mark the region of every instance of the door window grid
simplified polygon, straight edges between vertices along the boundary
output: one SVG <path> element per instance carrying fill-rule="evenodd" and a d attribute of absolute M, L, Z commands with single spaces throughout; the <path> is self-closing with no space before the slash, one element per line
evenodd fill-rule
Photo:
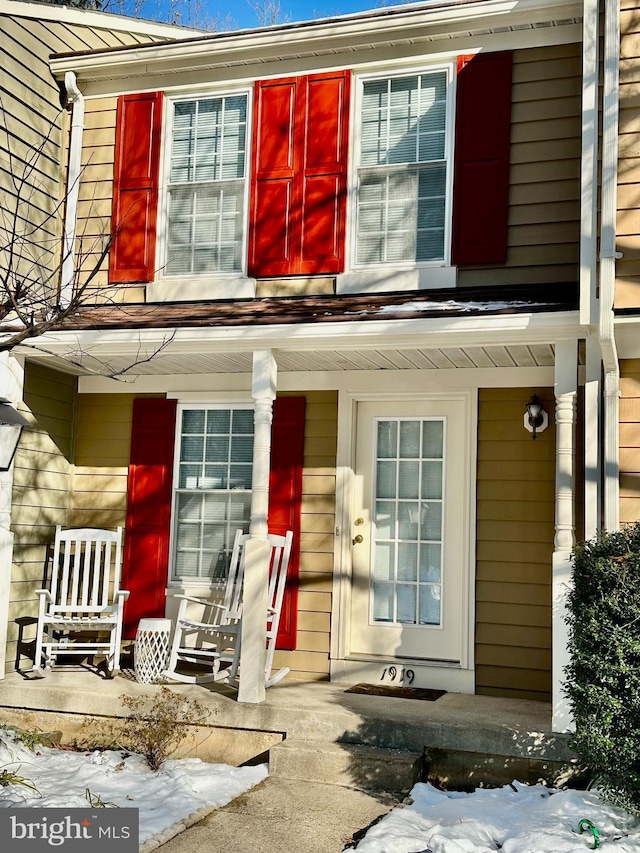
<path fill-rule="evenodd" d="M 364 81 L 362 94 L 360 164 L 358 175 L 357 229 L 356 263 L 361 264 L 444 261 L 447 172 L 447 71 L 438 71 L 424 74 Z"/>
<path fill-rule="evenodd" d="M 443 419 L 385 419 L 377 421 L 375 461 L 374 556 L 372 575 L 372 618 L 374 622 L 426 625 L 440 625 L 442 616 L 442 544 L 443 498 L 444 424 Z"/>
<path fill-rule="evenodd" d="M 207 273 L 213 271 L 240 272 L 242 267 L 244 228 L 245 167 L 247 139 L 247 95 L 230 96 L 175 102 L 169 171 L 166 275 Z"/>
<path fill-rule="evenodd" d="M 239 528 L 248 532 L 250 515 L 253 449 L 253 409 L 205 409 L 182 410 L 175 507 L 175 535 L 173 580 L 223 582 L 226 577 L 235 531 Z"/>

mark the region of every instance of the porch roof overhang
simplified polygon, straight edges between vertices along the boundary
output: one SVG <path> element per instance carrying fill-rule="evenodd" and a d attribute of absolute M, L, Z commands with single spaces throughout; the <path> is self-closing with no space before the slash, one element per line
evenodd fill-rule
<path fill-rule="evenodd" d="M 534 289 L 509 288 L 475 291 L 446 290 L 351 296 L 281 297 L 221 302 L 143 304 L 81 308 L 58 328 L 22 344 L 16 350 L 25 357 L 77 375 L 122 376 L 229 373 L 251 373 L 253 351 L 271 348 L 281 372 L 516 367 L 553 367 L 555 342 L 583 338 L 588 332 L 580 325 L 575 285 L 541 285 Z"/>
<path fill-rule="evenodd" d="M 454 39 L 474 39 L 479 42 L 488 35 L 505 37 L 511 47 L 518 46 L 520 34 L 546 30 L 551 41 L 581 41 L 582 4 L 573 0 L 446 0 L 446 2 L 414 3 L 330 18 L 292 23 L 228 33 L 218 33 L 159 44 L 58 54 L 51 57 L 51 70 L 61 80 L 67 71 L 73 71 L 86 87 L 85 96 L 128 89 L 127 80 L 147 79 L 150 86 L 166 85 L 160 80 L 176 74 L 209 72 L 215 69 L 261 65 L 306 57 L 335 57 L 341 54 L 353 55 L 356 50 L 368 51 L 375 47 L 391 48 L 403 45 L 436 43 L 441 51 L 451 50 Z"/>

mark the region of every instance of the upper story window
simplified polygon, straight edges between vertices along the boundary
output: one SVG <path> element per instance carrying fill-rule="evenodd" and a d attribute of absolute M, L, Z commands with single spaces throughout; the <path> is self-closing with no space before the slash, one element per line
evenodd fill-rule
<path fill-rule="evenodd" d="M 174 101 L 167 183 L 166 250 L 165 275 L 193 275 L 211 273 L 239 273 L 243 268 L 245 237 L 245 188 L 247 149 L 247 94 L 233 95 Z"/>
<path fill-rule="evenodd" d="M 449 133 L 449 74 L 445 68 L 432 72 L 363 80 L 361 93 L 357 204 L 356 265 L 403 264 L 444 261 L 447 254 L 448 233 Z"/>

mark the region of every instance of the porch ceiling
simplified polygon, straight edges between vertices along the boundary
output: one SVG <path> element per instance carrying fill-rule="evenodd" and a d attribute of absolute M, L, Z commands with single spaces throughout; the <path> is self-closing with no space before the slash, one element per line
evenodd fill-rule
<path fill-rule="evenodd" d="M 429 369 L 554 366 L 554 348 L 552 344 L 507 345 L 436 348 L 384 348 L 362 351 L 348 349 L 329 352 L 286 352 L 275 349 L 274 354 L 280 372 Z M 252 352 L 222 353 L 218 352 L 172 353 L 169 347 L 164 351 L 137 363 L 135 354 L 99 357 L 90 351 L 71 354 L 65 358 L 40 353 L 37 349 L 30 350 L 29 359 L 62 371 L 79 375 L 171 375 L 252 373 Z"/>

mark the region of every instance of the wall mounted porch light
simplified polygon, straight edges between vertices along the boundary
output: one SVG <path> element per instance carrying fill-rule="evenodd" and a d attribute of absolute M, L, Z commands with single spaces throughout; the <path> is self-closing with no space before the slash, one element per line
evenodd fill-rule
<path fill-rule="evenodd" d="M 524 415 L 524 426 L 528 431 L 532 433 L 532 439 L 535 440 L 538 433 L 542 432 L 548 427 L 548 415 L 544 408 L 542 403 L 536 394 L 533 394 L 526 405 L 526 411 Z"/>
<path fill-rule="evenodd" d="M 29 425 L 29 421 L 13 407 L 9 401 L 0 397 L 0 471 L 4 471 L 8 470 L 13 460 L 23 426 Z"/>

